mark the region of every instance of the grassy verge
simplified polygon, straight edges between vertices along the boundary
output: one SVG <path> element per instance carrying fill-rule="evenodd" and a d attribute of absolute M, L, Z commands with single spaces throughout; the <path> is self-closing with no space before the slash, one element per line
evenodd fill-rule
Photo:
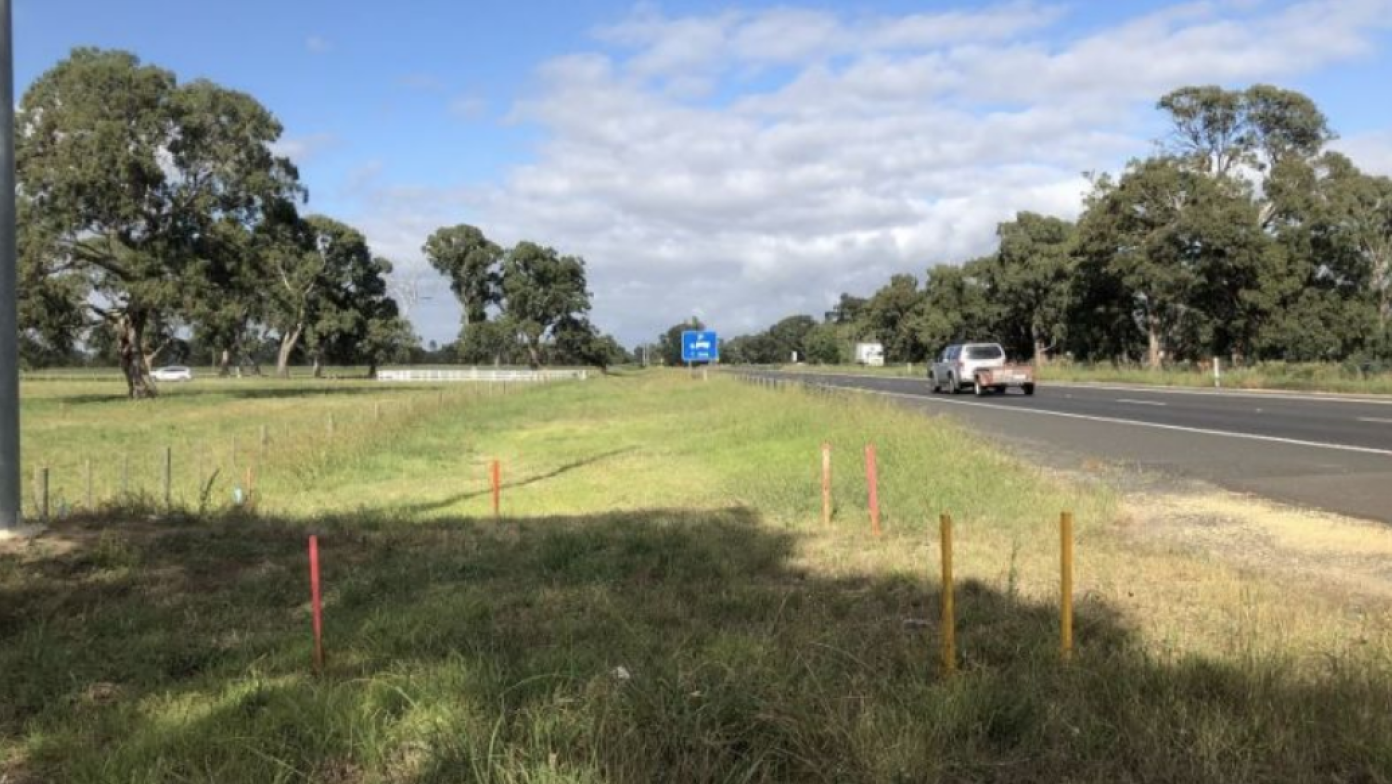
<path fill-rule="evenodd" d="M 649 373 L 496 396 L 419 401 L 415 412 L 330 449 L 308 450 L 269 476 L 257 511 L 219 508 L 200 518 L 105 511 L 73 517 L 44 538 L 0 557 L 0 775 L 23 781 L 413 782 L 766 781 L 1380 781 L 1392 776 L 1392 664 L 1386 608 L 1303 591 L 1178 553 L 1138 550 L 1119 534 L 1113 498 L 1062 483 L 978 446 L 952 426 L 875 403 Z M 936 514 L 945 508 L 956 516 L 960 674 L 945 678 L 938 668 Z M 1078 655 L 1070 667 L 1057 663 L 1057 510 L 1073 509 L 1079 518 Z M 311 676 L 303 547 L 310 529 L 323 539 L 329 669 Z M 877 445 L 886 535 L 869 537 L 860 449 Z M 829 528 L 820 523 L 819 444 L 833 444 L 836 513 Z M 504 465 L 503 520 L 492 519 L 483 467 L 496 456 Z M 293 414 L 314 421 L 337 397 L 298 398 Z M 187 403 L 212 423 L 244 402 Z M 27 412 L 40 433 L 56 409 Z"/>
<path fill-rule="evenodd" d="M 39 502 L 38 470 L 48 469 L 50 511 L 53 516 L 163 501 L 165 448 L 172 454 L 171 496 L 177 508 L 215 508 L 231 504 L 233 487 L 245 484 L 249 468 L 258 489 L 278 485 L 293 493 L 304 474 L 316 474 L 364 450 L 375 448 L 377 439 L 503 390 L 465 386 L 388 385 L 365 381 L 281 381 L 245 379 L 200 381 L 189 385 L 166 385 L 158 399 L 134 403 L 123 398 L 123 381 L 26 382 L 22 386 L 21 428 L 24 445 L 22 472 L 26 480 L 26 514 L 37 517 Z"/>

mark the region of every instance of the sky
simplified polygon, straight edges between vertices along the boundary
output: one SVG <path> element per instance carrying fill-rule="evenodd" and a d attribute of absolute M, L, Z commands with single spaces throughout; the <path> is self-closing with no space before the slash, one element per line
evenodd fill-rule
<path fill-rule="evenodd" d="M 1392 176 L 1392 0 L 1220 0 L 1187 3 L 1015 0 L 998 3 L 876 1 L 763 3 L 441 0 L 378 2 L 299 0 L 14 0 L 15 62 L 18 91 L 78 46 L 125 49 L 188 80 L 203 77 L 256 96 L 285 126 L 278 149 L 296 162 L 311 196 L 306 211 L 330 215 L 362 229 L 375 251 L 397 264 L 398 291 L 415 291 L 408 312 L 424 340 L 444 343 L 458 336 L 460 309 L 419 248 L 437 227 L 469 222 L 504 246 L 526 238 L 586 258 L 596 325 L 632 346 L 693 315 L 726 337 L 757 330 L 788 314 L 822 315 L 843 292 L 867 296 L 896 273 L 922 274 L 935 263 L 958 263 L 994 250 L 996 225 L 1022 209 L 1076 218 L 1090 172 L 1113 171 L 1153 151 L 1165 128 L 1153 105 L 1167 91 L 1185 85 L 1270 83 L 1305 92 L 1322 107 L 1340 138 L 1333 144 L 1368 171 Z"/>

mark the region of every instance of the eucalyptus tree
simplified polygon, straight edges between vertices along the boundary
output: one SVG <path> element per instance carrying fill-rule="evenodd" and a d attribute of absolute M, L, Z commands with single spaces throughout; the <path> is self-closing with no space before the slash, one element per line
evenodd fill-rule
<path fill-rule="evenodd" d="M 256 254 L 256 235 L 235 221 L 223 220 L 214 225 L 199 240 L 199 254 L 205 270 L 196 296 L 190 297 L 188 320 L 197 344 L 212 355 L 220 376 L 229 375 L 235 362 L 238 368 L 251 361 L 258 325 L 265 322 L 267 299 L 265 295 L 268 268 Z"/>
<path fill-rule="evenodd" d="M 514 333 L 526 352 L 531 367 L 539 367 L 543 362 L 543 342 L 554 336 L 556 329 L 567 321 L 582 318 L 591 309 L 590 294 L 587 288 L 584 260 L 577 256 L 562 255 L 554 249 L 523 240 L 505 255 L 501 279 L 503 323 Z"/>
<path fill-rule="evenodd" d="M 895 274 L 890 281 L 871 296 L 859 310 L 856 323 L 857 328 L 864 337 L 872 337 L 884 345 L 886 361 L 907 362 L 921 359 L 928 349 L 923 344 L 919 324 L 923 314 L 924 294 L 914 276 L 906 274 Z"/>
<path fill-rule="evenodd" d="M 1097 179 L 1079 224 L 1079 251 L 1083 285 L 1104 287 L 1119 299 L 1118 306 L 1135 319 L 1146 339 L 1146 364 L 1157 369 L 1182 328 L 1192 291 L 1198 283 L 1193 271 L 1177 252 L 1180 248 L 1174 240 L 1187 187 L 1197 176 L 1165 158 L 1134 162 L 1116 182 L 1106 175 Z"/>
<path fill-rule="evenodd" d="M 945 346 L 955 342 L 989 340 L 994 339 L 998 318 L 995 306 L 982 282 L 981 269 L 988 261 L 977 259 L 962 265 L 938 264 L 928 270 L 917 318 L 911 323 L 917 339 L 924 346 L 924 359 L 930 359 L 938 355 Z"/>
<path fill-rule="evenodd" d="M 480 229 L 465 224 L 437 229 L 427 240 L 422 250 L 431 265 L 449 280 L 451 289 L 461 303 L 464 329 L 486 320 L 488 306 L 498 304 L 501 296 L 503 249 L 486 237 Z"/>
<path fill-rule="evenodd" d="M 265 205 L 299 195 L 297 173 L 289 161 L 270 152 L 282 129 L 275 117 L 251 97 L 202 80 L 180 85 L 174 75 L 125 52 L 82 48 L 39 77 L 23 96 L 16 122 L 18 193 L 27 217 L 22 258 L 39 269 L 27 273 L 62 281 L 75 300 L 71 304 L 100 318 L 114 334 L 120 364 L 132 399 L 157 394 L 148 372 L 165 344 L 150 340 L 153 326 L 170 328 L 191 313 L 193 302 L 206 291 L 205 237 L 224 220 L 249 228 L 259 223 Z"/>
<path fill-rule="evenodd" d="M 1243 90 L 1227 90 L 1217 86 L 1188 86 L 1171 91 L 1158 101 L 1157 107 L 1169 115 L 1172 130 L 1162 141 L 1163 152 L 1206 174 L 1217 177 L 1262 177 L 1282 162 L 1293 159 L 1310 160 L 1319 155 L 1326 143 L 1334 138 L 1326 118 L 1313 101 L 1301 93 L 1268 85 L 1255 85 Z"/>
<path fill-rule="evenodd" d="M 978 264 L 993 304 L 998 310 L 997 337 L 1015 351 L 1028 350 L 1036 362 L 1042 363 L 1065 340 L 1071 300 L 1071 283 L 1075 270 L 1075 226 L 1068 220 L 1021 211 L 1014 220 L 998 224 L 999 251 Z"/>
<path fill-rule="evenodd" d="M 268 221 L 261 232 L 258 253 L 268 270 L 267 322 L 278 335 L 277 374 L 282 377 L 289 375 L 289 364 L 297 351 L 303 351 L 313 363 L 316 377 L 321 374 L 324 361 L 338 357 L 353 362 L 363 354 L 354 347 L 374 333 L 400 332 L 400 326 L 388 323 L 400 318 L 397 307 L 387 294 L 387 277 L 391 271 L 391 263 L 373 256 L 363 233 L 337 220 L 319 215 L 301 218 L 284 205 L 272 221 Z"/>

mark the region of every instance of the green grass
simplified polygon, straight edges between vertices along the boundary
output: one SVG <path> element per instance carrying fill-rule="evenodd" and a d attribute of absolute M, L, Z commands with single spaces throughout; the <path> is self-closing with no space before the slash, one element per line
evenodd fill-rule
<path fill-rule="evenodd" d="M 1382 781 L 1392 777 L 1392 666 L 1385 620 L 1351 622 L 1334 605 L 1254 576 L 1235 581 L 1221 566 L 1174 554 L 1140 551 L 1113 536 L 1115 498 L 1091 488 L 1071 486 L 974 444 L 951 425 L 872 402 L 654 372 L 491 395 L 415 390 L 323 394 L 324 386 L 262 384 L 175 395 L 145 405 L 87 398 L 88 388 L 26 387 L 26 437 L 57 454 L 172 438 L 220 443 L 259 420 L 275 422 L 297 447 L 266 457 L 255 512 L 219 502 L 203 515 L 119 505 L 74 515 L 28 547 L 0 558 L 0 780 L 273 782 L 1026 781 Z M 961 672 L 945 678 L 937 661 L 937 512 L 954 513 Z M 1079 516 L 1078 656 L 1069 667 L 1057 662 L 1057 516 L 1069 508 Z M 312 675 L 304 546 L 311 530 L 323 540 L 328 669 Z M 861 449 L 877 446 L 885 536 L 869 536 Z M 829 528 L 820 523 L 819 450 L 833 444 L 836 514 Z M 503 462 L 503 519 L 492 518 L 485 467 L 495 457 Z M 381 422 L 363 412 L 379 393 L 398 408 Z M 332 443 L 318 433 L 328 410 L 347 423 Z M 1155 605 L 1129 596 L 1142 590 L 1166 593 Z"/>

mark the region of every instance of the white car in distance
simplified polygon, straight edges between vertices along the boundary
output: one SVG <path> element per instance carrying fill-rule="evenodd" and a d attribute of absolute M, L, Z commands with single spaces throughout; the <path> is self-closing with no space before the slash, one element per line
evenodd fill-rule
<path fill-rule="evenodd" d="M 151 377 L 157 381 L 180 382 L 193 380 L 193 374 L 190 368 L 183 366 L 168 366 L 155 369 L 151 373 Z"/>

